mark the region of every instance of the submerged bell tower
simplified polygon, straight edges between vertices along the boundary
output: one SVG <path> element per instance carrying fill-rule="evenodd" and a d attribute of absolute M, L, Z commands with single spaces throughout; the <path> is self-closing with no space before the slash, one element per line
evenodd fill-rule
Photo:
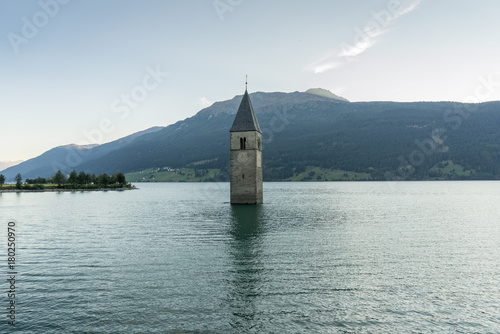
<path fill-rule="evenodd" d="M 255 115 L 247 89 L 246 89 L 230 131 L 230 200 L 231 204 L 259 204 L 263 203 L 263 187 L 262 164 L 262 133 Z"/>

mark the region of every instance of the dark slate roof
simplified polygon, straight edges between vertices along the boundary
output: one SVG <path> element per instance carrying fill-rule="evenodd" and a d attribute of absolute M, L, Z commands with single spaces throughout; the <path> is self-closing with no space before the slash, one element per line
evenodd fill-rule
<path fill-rule="evenodd" d="M 257 119 L 255 115 L 251 101 L 249 95 L 246 90 L 245 93 L 240 104 L 239 108 L 232 126 L 229 132 L 250 131 L 256 131 L 261 132 Z"/>

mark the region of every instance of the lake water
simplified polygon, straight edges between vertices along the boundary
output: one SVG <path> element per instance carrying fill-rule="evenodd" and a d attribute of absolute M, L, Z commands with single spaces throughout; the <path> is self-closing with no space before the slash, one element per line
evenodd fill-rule
<path fill-rule="evenodd" d="M 0 194 L 1 243 L 0 256 L 2 291 L 0 332 L 39 333 L 500 333 L 500 182 L 470 182 L 404 182 L 264 183 L 264 205 L 258 206 L 230 206 L 228 183 L 186 183 L 138 184 L 139 191 L 100 192 Z M 7 323 L 7 224 L 10 220 L 16 223 L 17 242 L 16 263 L 16 332 Z"/>

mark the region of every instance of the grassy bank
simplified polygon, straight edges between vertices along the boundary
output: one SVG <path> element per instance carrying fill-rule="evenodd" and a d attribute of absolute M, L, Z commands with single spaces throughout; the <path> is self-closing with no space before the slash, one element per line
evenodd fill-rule
<path fill-rule="evenodd" d="M 221 179 L 216 176 L 220 173 L 220 169 L 211 169 L 199 170 L 192 168 L 182 168 L 177 170 L 169 170 L 149 169 L 139 172 L 126 174 L 126 179 L 130 182 L 208 182 Z M 350 171 L 326 169 L 318 167 L 308 166 L 305 171 L 287 179 L 276 181 L 351 181 L 370 180 L 371 176 L 367 173 L 357 173 Z"/>
<path fill-rule="evenodd" d="M 209 169 L 199 170 L 192 168 L 183 168 L 176 170 L 169 170 L 149 169 L 134 173 L 129 173 L 125 175 L 128 182 L 202 182 L 213 181 L 221 170 L 217 169 Z"/>

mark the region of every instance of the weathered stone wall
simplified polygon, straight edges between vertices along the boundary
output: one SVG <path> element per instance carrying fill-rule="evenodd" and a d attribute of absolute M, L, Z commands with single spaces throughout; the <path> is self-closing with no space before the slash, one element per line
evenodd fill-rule
<path fill-rule="evenodd" d="M 230 178 L 231 184 L 231 203 L 238 204 L 260 204 L 263 200 L 262 173 L 262 135 L 256 131 L 247 131 L 243 132 L 230 132 L 230 143 L 231 151 L 230 156 L 231 174 Z M 245 149 L 241 149 L 240 138 L 246 138 Z"/>

